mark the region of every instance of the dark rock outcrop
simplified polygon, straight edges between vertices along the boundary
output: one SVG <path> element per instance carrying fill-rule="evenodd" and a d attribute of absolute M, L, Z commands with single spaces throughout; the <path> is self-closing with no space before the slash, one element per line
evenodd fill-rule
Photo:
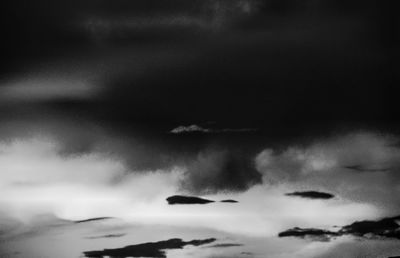
<path fill-rule="evenodd" d="M 314 191 L 297 191 L 295 192 L 285 194 L 288 196 L 296 196 L 304 198 L 315 199 L 330 199 L 334 197 L 335 196 L 329 193 Z"/>
<path fill-rule="evenodd" d="M 386 218 L 376 221 L 371 221 L 367 220 L 363 221 L 358 221 L 344 227 L 339 231 L 343 234 L 349 234 L 357 236 L 366 236 L 366 235 L 383 237 L 394 238 L 400 239 L 400 216 L 395 216 L 397 217 Z"/>
<path fill-rule="evenodd" d="M 335 232 L 325 230 L 321 229 L 305 228 L 300 228 L 296 227 L 292 229 L 287 230 L 278 234 L 279 237 L 316 237 L 314 236 L 322 237 L 327 240 L 333 237 L 337 236 L 348 235 L 352 235 L 357 237 L 374 238 L 391 238 L 400 239 L 400 216 L 385 218 L 375 221 L 368 220 L 355 222 L 349 225 L 343 226 L 339 231 Z"/>
<path fill-rule="evenodd" d="M 238 201 L 230 199 L 226 199 L 228 200 L 222 200 L 219 202 L 230 203 L 238 203 Z"/>
<path fill-rule="evenodd" d="M 194 240 L 186 242 L 181 239 L 176 238 L 163 241 L 146 243 L 134 245 L 126 246 L 122 248 L 110 249 L 106 249 L 99 251 L 87 251 L 83 253 L 85 257 L 94 258 L 102 258 L 105 256 L 124 258 L 129 257 L 147 257 L 166 258 L 165 250 L 170 249 L 182 249 L 184 246 L 189 245 L 198 246 L 208 244 L 217 240 L 214 238 L 199 240 Z"/>
<path fill-rule="evenodd" d="M 279 237 L 290 237 L 311 238 L 315 240 L 326 241 L 330 240 L 330 238 L 341 235 L 339 233 L 326 230 L 311 228 L 300 228 L 296 227 L 285 231 L 278 234 Z"/>
<path fill-rule="evenodd" d="M 185 196 L 178 195 L 174 195 L 174 196 L 169 197 L 166 199 L 168 203 L 168 204 L 172 205 L 177 204 L 206 204 L 214 202 L 213 200 L 204 199 L 199 197 Z"/>

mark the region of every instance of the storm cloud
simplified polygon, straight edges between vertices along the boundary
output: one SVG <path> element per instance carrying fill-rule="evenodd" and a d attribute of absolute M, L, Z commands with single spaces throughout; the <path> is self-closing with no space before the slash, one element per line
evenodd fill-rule
<path fill-rule="evenodd" d="M 191 192 L 198 193 L 212 193 L 220 191 L 243 191 L 249 188 L 253 185 L 261 183 L 261 175 L 254 167 L 254 165 L 251 159 L 239 151 L 226 150 L 222 149 L 209 149 L 199 153 L 196 159 L 191 163 L 189 163 L 182 182 L 182 188 Z"/>

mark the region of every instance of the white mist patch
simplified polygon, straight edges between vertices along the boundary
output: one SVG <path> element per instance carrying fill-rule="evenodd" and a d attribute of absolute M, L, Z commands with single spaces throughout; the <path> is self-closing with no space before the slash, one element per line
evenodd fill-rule
<path fill-rule="evenodd" d="M 81 78 L 72 78 L 61 76 L 46 76 L 28 77 L 24 79 L 15 80 L 4 83 L 0 88 L 0 99 L 4 101 L 21 101 L 28 102 L 45 101 L 61 99 L 85 99 L 93 97 L 97 92 L 97 88 L 93 83 L 88 80 L 85 80 Z"/>
<path fill-rule="evenodd" d="M 276 153 L 271 149 L 266 149 L 259 154 L 255 160 L 256 166 L 259 171 L 264 174 L 266 180 L 278 180 L 297 179 L 300 177 L 318 175 L 322 173 L 335 173 L 338 169 L 342 169 L 355 166 L 366 169 L 365 171 L 377 170 L 376 168 L 392 169 L 399 166 L 400 149 L 394 146 L 396 142 L 395 138 L 388 136 L 370 133 L 355 133 L 342 136 L 319 140 L 305 147 L 295 146 L 291 146 L 281 153 Z"/>
<path fill-rule="evenodd" d="M 27 219 L 40 213 L 54 213 L 66 219 L 80 219 L 92 216 L 118 216 L 124 213 L 133 203 L 148 202 L 158 194 L 169 194 L 168 190 L 175 185 L 167 178 L 174 177 L 175 173 L 167 173 L 163 171 L 133 173 L 127 176 L 128 172 L 122 162 L 117 159 L 98 153 L 65 156 L 59 154 L 60 146 L 56 141 L 41 137 L 22 140 L 14 140 L 0 143 L 0 210 L 21 219 Z"/>
<path fill-rule="evenodd" d="M 346 225 L 356 220 L 374 218 L 380 215 L 379 210 L 373 205 L 341 199 L 323 200 L 310 200 L 285 196 L 285 193 L 293 191 L 296 185 L 290 183 L 271 186 L 267 184 L 257 185 L 244 192 L 228 193 L 221 192 L 214 195 L 200 196 L 217 201 L 206 205 L 168 205 L 165 198 L 178 193 L 187 168 L 179 167 L 150 171 L 129 171 L 122 161 L 109 154 L 93 152 L 81 155 L 60 155 L 61 144 L 54 140 L 42 137 L 34 137 L 30 139 L 14 140 L 0 143 L 0 211 L 14 218 L 27 221 L 36 215 L 52 213 L 63 219 L 76 220 L 107 216 L 120 218 L 133 224 L 179 226 L 193 228 L 205 228 L 242 235 L 263 237 L 276 236 L 279 232 L 295 226 L 328 228 L 334 225 Z M 218 201 L 225 199 L 235 199 L 239 203 L 222 203 Z"/>

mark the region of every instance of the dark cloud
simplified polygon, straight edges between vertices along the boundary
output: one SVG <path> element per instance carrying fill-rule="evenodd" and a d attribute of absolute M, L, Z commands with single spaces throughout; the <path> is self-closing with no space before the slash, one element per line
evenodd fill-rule
<path fill-rule="evenodd" d="M 287 193 L 284 195 L 291 196 L 296 196 L 304 198 L 315 199 L 330 199 L 334 197 L 334 195 L 327 193 L 315 191 L 300 191 L 302 192 L 297 192 Z"/>
<path fill-rule="evenodd" d="M 169 197 L 166 199 L 168 203 L 168 204 L 172 205 L 179 204 L 206 204 L 214 202 L 213 200 L 210 200 L 202 198 L 190 196 L 183 196 L 176 195 Z"/>
<path fill-rule="evenodd" d="M 349 234 L 357 236 L 365 237 L 369 237 L 369 236 L 373 237 L 375 236 L 380 237 L 395 238 L 400 239 L 400 215 L 395 217 L 385 218 L 375 221 L 368 220 L 362 221 L 358 221 L 351 224 L 343 227 L 340 232 L 343 234 Z"/>
<path fill-rule="evenodd" d="M 108 238 L 117 238 L 122 237 L 126 235 L 125 233 L 121 233 L 117 234 L 110 234 L 98 236 L 94 236 L 86 237 L 86 239 L 93 239 Z"/>
<path fill-rule="evenodd" d="M 97 218 L 92 218 L 88 219 L 75 221 L 75 223 L 79 224 L 80 223 L 92 222 L 94 221 L 105 220 L 112 219 L 112 217 L 95 217 Z"/>
<path fill-rule="evenodd" d="M 81 116 L 111 123 L 148 123 L 157 126 L 213 120 L 240 128 L 244 125 L 286 135 L 314 129 L 316 125 L 329 127 L 339 124 L 361 124 L 374 125 L 393 121 L 386 97 L 386 86 L 392 77 L 390 60 L 395 52 L 376 42 L 380 21 L 376 14 L 380 11 L 371 9 L 375 1 L 367 1 L 351 12 L 341 15 L 343 9 L 354 9 L 353 4 L 325 4 L 308 1 L 303 7 L 296 1 L 278 1 L 234 0 L 184 1 L 174 0 L 169 3 L 119 0 L 115 2 L 86 0 L 55 4 L 47 0 L 33 1 L 8 1 L 5 11 L 10 15 L 5 16 L 11 26 L 4 36 L 11 50 L 4 59 L 8 70 L 14 67 L 15 73 L 34 70 L 40 64 L 58 61 L 54 66 L 62 67 L 68 62 L 72 63 L 69 73 L 79 73 L 83 65 L 89 63 L 88 67 L 99 67 L 92 73 L 99 76 L 93 95 L 91 85 L 82 98 L 80 81 L 69 80 L 63 87 L 37 87 L 24 93 L 28 86 L 20 85 L 7 90 L 8 95 L 40 99 L 42 109 L 34 111 L 41 115 L 47 111 L 67 112 L 72 117 Z M 177 23 L 192 24 L 194 19 L 222 25 L 219 30 L 208 29 L 200 31 L 191 28 L 184 34 Z M 2 110 L 6 113 L 22 109 L 32 114 L 31 107 L 10 104 Z M 110 38 L 103 43 L 93 38 L 93 33 L 100 37 Z M 391 9 L 378 4 L 384 11 Z M 68 99 L 58 98 L 61 93 Z M 113 74 L 108 70 L 121 70 Z M 343 8 L 334 8 L 330 5 L 337 5 Z M 319 15 L 310 15 L 311 10 Z M 391 34 L 385 29 L 382 34 Z M 111 30 L 110 35 L 102 30 Z M 117 58 L 123 61 L 116 65 Z M 333 14 L 325 15 L 329 9 Z M 169 26 L 160 27 L 161 22 Z M 210 28 L 219 27 L 211 24 Z"/>
<path fill-rule="evenodd" d="M 234 247 L 243 246 L 243 244 L 233 243 L 221 243 L 219 244 L 215 244 L 208 247 L 211 248 L 223 248 Z"/>
<path fill-rule="evenodd" d="M 208 238 L 210 239 L 198 240 L 194 240 L 186 242 L 181 239 L 171 239 L 163 241 L 126 246 L 127 247 L 112 249 L 105 249 L 102 251 L 88 251 L 84 252 L 85 257 L 95 258 L 104 256 L 121 257 L 158 257 L 162 258 L 166 257 L 164 250 L 169 249 L 182 249 L 184 246 L 189 245 L 198 246 L 208 244 L 217 240 L 214 238 Z"/>
<path fill-rule="evenodd" d="M 171 130 L 170 133 L 175 134 L 179 134 L 196 133 L 233 133 L 248 132 L 257 131 L 257 129 L 249 128 L 226 128 L 222 129 L 210 128 L 204 128 L 200 126 L 193 124 L 194 125 L 184 126 L 179 126 Z"/>
<path fill-rule="evenodd" d="M 333 237 L 335 237 L 340 235 L 339 233 L 326 230 L 310 228 L 301 228 L 295 227 L 295 228 L 287 230 L 278 234 L 279 237 L 297 237 L 304 238 L 306 237 L 313 240 L 322 241 L 328 241 Z"/>
<path fill-rule="evenodd" d="M 390 168 L 376 168 L 364 167 L 360 165 L 353 165 L 351 166 L 345 166 L 344 168 L 352 170 L 359 172 L 386 172 L 390 170 Z"/>
<path fill-rule="evenodd" d="M 238 203 L 238 201 L 230 199 L 225 199 L 227 200 L 222 200 L 219 202 L 230 203 Z"/>
<path fill-rule="evenodd" d="M 255 184 L 261 183 L 261 174 L 255 169 L 251 158 L 240 152 L 229 150 L 212 149 L 200 152 L 195 160 L 187 165 L 187 170 L 181 183 L 183 189 L 195 193 L 211 193 L 221 191 L 243 191 Z"/>
<path fill-rule="evenodd" d="M 310 228 L 298 228 L 298 227 L 279 233 L 278 237 L 302 237 L 300 238 L 308 237 L 314 240 L 320 240 L 329 241 L 331 238 L 339 236 L 348 235 L 365 238 L 389 238 L 400 239 L 400 215 L 395 217 L 385 218 L 375 221 L 371 220 L 359 221 L 353 223 L 349 225 L 343 226 L 339 231 L 335 232 L 326 230 Z"/>

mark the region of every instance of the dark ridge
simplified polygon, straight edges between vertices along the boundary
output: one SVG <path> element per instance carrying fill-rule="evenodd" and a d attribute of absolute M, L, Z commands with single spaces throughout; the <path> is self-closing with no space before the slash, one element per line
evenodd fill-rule
<path fill-rule="evenodd" d="M 249 252 L 241 252 L 241 254 L 246 255 L 253 255 L 253 253 Z"/>
<path fill-rule="evenodd" d="M 165 200 L 167 200 L 168 204 L 172 205 L 177 204 L 205 204 L 210 203 L 215 201 L 211 200 L 210 200 L 197 197 L 187 196 L 174 195 L 174 196 L 169 197 Z"/>
<path fill-rule="evenodd" d="M 400 221 L 400 216 L 395 216 L 397 217 L 385 218 L 375 221 L 364 220 L 366 221 L 358 221 L 353 223 L 349 225 L 343 226 L 338 232 L 334 232 L 320 229 L 306 228 L 300 228 L 296 227 L 292 229 L 287 230 L 278 234 L 279 237 L 313 237 L 319 237 L 324 240 L 328 240 L 333 237 L 338 236 L 347 235 L 351 235 L 359 237 L 378 237 L 393 238 L 400 239 L 400 224 L 395 221 Z"/>
<path fill-rule="evenodd" d="M 228 200 L 222 200 L 219 202 L 230 203 L 238 203 L 238 201 L 230 199 L 226 199 Z"/>
<path fill-rule="evenodd" d="M 82 220 L 74 221 L 74 223 L 82 223 L 94 221 L 103 220 L 111 219 L 114 217 L 95 217 L 97 218 L 93 218 Z"/>
<path fill-rule="evenodd" d="M 101 251 L 87 251 L 83 253 L 85 257 L 94 258 L 101 258 L 105 256 L 124 258 L 129 257 L 147 257 L 166 258 L 165 249 L 182 249 L 184 246 L 189 245 L 198 246 L 211 243 L 217 240 L 214 238 L 199 240 L 194 240 L 186 242 L 181 239 L 176 238 L 163 241 L 146 243 L 134 245 L 126 246 L 122 248 L 110 249 L 105 249 Z"/>
<path fill-rule="evenodd" d="M 345 166 L 344 168 L 352 170 L 359 172 L 385 172 L 391 169 L 389 168 L 370 168 L 364 167 L 360 165 L 354 165 L 350 166 Z"/>
<path fill-rule="evenodd" d="M 243 244 L 233 243 L 223 243 L 219 244 L 216 244 L 208 247 L 211 248 L 223 248 L 232 247 L 243 246 Z"/>
<path fill-rule="evenodd" d="M 100 236 L 96 236 L 86 237 L 86 239 L 93 239 L 108 238 L 115 238 L 122 237 L 126 235 L 125 233 L 120 233 L 122 234 L 109 234 Z"/>
<path fill-rule="evenodd" d="M 330 199 L 334 197 L 334 195 L 327 193 L 315 191 L 298 191 L 296 192 L 291 193 L 287 193 L 284 195 L 291 196 L 296 196 L 304 198 L 315 199 Z"/>

